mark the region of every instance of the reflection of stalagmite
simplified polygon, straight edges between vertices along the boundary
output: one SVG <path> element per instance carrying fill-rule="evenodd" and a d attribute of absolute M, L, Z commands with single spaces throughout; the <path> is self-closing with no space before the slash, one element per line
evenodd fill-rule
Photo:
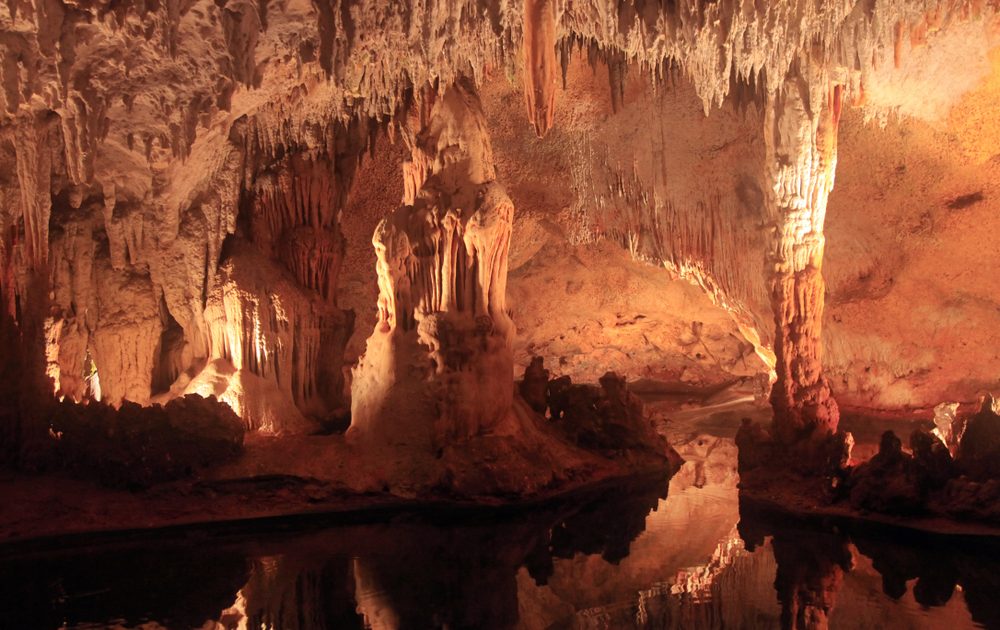
<path fill-rule="evenodd" d="M 354 610 L 354 602 L 349 592 L 353 589 L 348 558 L 329 556 L 312 549 L 305 553 L 293 548 L 286 553 L 255 558 L 250 562 L 250 578 L 237 595 L 236 606 L 225 613 L 242 628 L 284 628 L 288 630 L 306 630 L 316 628 L 360 627 L 360 620 Z"/>
<path fill-rule="evenodd" d="M 836 431 L 839 418 L 838 408 L 823 374 L 820 353 L 825 284 L 821 272 L 824 243 L 823 229 L 828 196 L 833 186 L 836 163 L 837 128 L 841 105 L 840 87 L 828 88 L 825 80 L 805 77 L 793 69 L 778 93 L 769 100 L 765 120 L 766 167 L 770 185 L 767 190 L 768 209 L 775 226 L 775 232 L 768 256 L 771 298 L 776 323 L 775 346 L 777 380 L 770 396 L 775 413 L 775 437 L 786 443 L 794 442 L 818 429 L 819 437 Z"/>
<path fill-rule="evenodd" d="M 460 82 L 448 89 L 434 104 L 423 127 L 409 141 L 414 156 L 405 173 L 412 179 L 418 171 L 426 176 L 414 200 L 381 222 L 374 235 L 379 289 L 378 322 L 356 371 L 353 384 L 351 435 L 422 444 L 472 436 L 497 424 L 509 411 L 513 397 L 512 323 L 505 309 L 507 261 L 513 211 L 512 203 L 495 179 L 492 152 L 479 99 L 468 85 Z"/>
<path fill-rule="evenodd" d="M 842 537 L 827 534 L 801 540 L 793 532 L 786 537 L 777 532 L 772 542 L 775 559 L 778 565 L 775 580 L 775 588 L 782 609 L 781 618 L 782 629 L 791 630 L 824 630 L 829 627 L 829 618 L 835 606 L 837 593 L 842 586 L 845 574 L 854 568 L 854 555 Z"/>
<path fill-rule="evenodd" d="M 786 514 L 763 510 L 741 497 L 738 529 L 746 550 L 752 553 L 756 547 L 763 545 L 766 537 L 771 536 L 771 545 L 776 565 L 774 586 L 781 609 L 781 627 L 785 630 L 824 630 L 829 627 L 829 618 L 836 604 L 837 595 L 843 585 L 845 575 L 855 569 L 855 558 L 853 549 L 844 533 L 820 528 L 816 529 L 788 519 Z"/>
<path fill-rule="evenodd" d="M 558 63 L 556 52 L 556 9 L 554 0 L 524 0 L 523 43 L 524 67 L 524 92 L 528 116 L 533 125 L 538 136 L 543 137 L 552 126 L 554 112 L 557 83 L 557 75 L 561 67 Z"/>

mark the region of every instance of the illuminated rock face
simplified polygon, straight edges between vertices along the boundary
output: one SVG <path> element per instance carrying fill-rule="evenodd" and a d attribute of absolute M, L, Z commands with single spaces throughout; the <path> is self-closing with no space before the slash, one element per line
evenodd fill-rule
<path fill-rule="evenodd" d="M 352 425 L 348 436 L 354 439 L 440 445 L 453 440 L 471 437 L 498 424 L 510 410 L 513 394 L 512 323 L 505 309 L 508 252 L 514 207 L 495 177 L 492 152 L 478 96 L 469 85 L 460 81 L 437 98 L 406 137 L 414 157 L 404 170 L 417 191 L 411 200 L 380 223 L 372 240 L 376 252 L 379 290 L 378 321 L 354 375 L 352 390 Z"/>
<path fill-rule="evenodd" d="M 819 438 L 836 432 L 840 413 L 822 371 L 821 342 L 825 288 L 821 269 L 825 241 L 823 230 L 828 197 L 833 185 L 836 165 L 837 133 L 841 107 L 841 87 L 826 88 L 824 81 L 809 81 L 797 71 L 787 79 L 782 91 L 769 102 L 765 115 L 766 172 L 770 184 L 765 197 L 776 228 L 768 258 L 772 309 L 775 317 L 774 343 L 777 379 L 772 389 L 771 401 L 775 411 L 774 432 L 780 441 L 791 443 L 816 431 Z"/>
<path fill-rule="evenodd" d="M 303 413 L 321 416 L 341 403 L 342 388 L 341 355 L 352 326 L 351 316 L 330 305 L 316 293 L 292 280 L 280 266 L 245 250 L 237 250 L 220 269 L 215 287 L 209 296 L 205 314 L 210 336 L 210 361 L 231 365 L 234 373 L 209 386 L 205 379 L 216 380 L 220 374 L 207 371 L 185 385 L 185 392 L 215 395 L 235 409 L 251 428 L 272 431 L 307 429 Z"/>
<path fill-rule="evenodd" d="M 308 430 L 307 417 L 322 418 L 345 406 L 341 355 L 353 327 L 353 315 L 336 307 L 336 289 L 345 243 L 339 231 L 340 210 L 367 136 L 363 125 L 316 124 L 294 133 L 264 134 L 254 120 L 236 123 L 229 145 L 206 188 L 196 193 L 194 205 L 183 210 L 133 202 L 132 182 L 104 185 L 101 194 L 78 199 L 62 194 L 53 199 L 47 260 L 38 263 L 47 273 L 50 288 L 45 323 L 46 371 L 55 394 L 79 401 L 95 397 L 118 407 L 125 399 L 145 405 L 192 393 L 214 395 L 230 405 L 252 429 L 275 432 Z M 22 291 L 26 281 L 16 262 L 5 290 Z M 28 254 L 19 244 L 12 249 L 18 257 Z"/>

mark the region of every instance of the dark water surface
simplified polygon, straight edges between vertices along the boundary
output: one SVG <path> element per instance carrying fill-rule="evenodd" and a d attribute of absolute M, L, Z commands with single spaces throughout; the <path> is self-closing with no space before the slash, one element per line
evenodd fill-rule
<path fill-rule="evenodd" d="M 762 628 L 829 623 L 831 628 L 1000 628 L 1000 544 L 880 531 L 856 531 L 807 524 L 740 505 L 736 488 L 735 448 L 730 440 L 703 434 L 682 446 L 688 462 L 672 480 L 649 477 L 545 507 L 501 514 L 399 515 L 374 523 L 319 527 L 315 522 L 251 532 L 204 531 L 135 542 L 17 553 L 0 549 L 0 629 L 107 627 L 230 628 Z"/>

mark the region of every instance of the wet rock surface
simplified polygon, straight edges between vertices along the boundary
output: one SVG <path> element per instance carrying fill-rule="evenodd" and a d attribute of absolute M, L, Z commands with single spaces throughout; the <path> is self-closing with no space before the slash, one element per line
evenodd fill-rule
<path fill-rule="evenodd" d="M 83 477 L 95 478 L 108 487 L 136 489 L 184 478 L 206 469 L 234 460 L 242 453 L 245 425 L 228 406 L 212 398 L 187 396 L 170 401 L 164 406 L 142 407 L 134 403 L 125 403 L 118 409 L 99 403 L 82 406 L 66 401 L 52 408 L 52 421 L 48 442 L 37 445 L 36 464 L 51 469 L 61 469 Z"/>
<path fill-rule="evenodd" d="M 551 423 L 574 444 L 581 447 L 603 451 L 647 450 L 664 454 L 677 462 L 680 458 L 657 432 L 644 408 L 643 402 L 631 391 L 625 379 L 610 371 L 600 378 L 598 385 L 574 384 L 569 376 L 561 376 L 549 379 L 542 357 L 534 357 L 526 370 L 518 388 L 530 396 L 532 407 L 543 414 L 548 411 Z"/>

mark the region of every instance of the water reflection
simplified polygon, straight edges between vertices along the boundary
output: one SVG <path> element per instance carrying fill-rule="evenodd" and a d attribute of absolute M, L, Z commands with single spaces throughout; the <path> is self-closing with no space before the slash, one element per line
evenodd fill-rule
<path fill-rule="evenodd" d="M 630 543 L 643 531 L 647 514 L 667 495 L 668 477 L 656 476 L 631 481 L 546 507 L 509 513 L 500 518 L 494 513 L 459 516 L 410 515 L 382 523 L 300 532 L 231 537 L 221 540 L 179 540 L 79 553 L 50 553 L 0 559 L 0 607 L 6 628 L 54 628 L 89 624 L 133 626 L 152 621 L 168 627 L 372 628 L 506 628 L 518 624 L 518 571 L 523 568 L 541 584 L 553 573 L 553 561 L 583 553 L 613 564 L 628 555 Z"/>
<path fill-rule="evenodd" d="M 1000 627 L 1000 558 L 995 544 L 808 524 L 739 503 L 732 440 L 702 434 L 681 447 L 689 461 L 668 483 L 662 476 L 635 480 L 552 505 L 507 513 L 412 514 L 377 523 L 331 526 L 298 523 L 295 530 L 191 534 L 131 544 L 0 557 L 0 628 L 102 627 L 237 628 L 734 628 L 927 628 Z"/>
<path fill-rule="evenodd" d="M 785 514 L 761 509 L 743 502 L 739 530 L 746 549 L 751 551 L 769 539 L 777 565 L 774 585 L 782 610 L 782 628 L 821 628 L 829 626 L 852 627 L 848 623 L 870 622 L 853 627 L 879 627 L 859 609 L 857 592 L 843 593 L 846 579 L 863 564 L 868 573 L 878 575 L 884 603 L 911 601 L 925 614 L 926 627 L 943 627 L 937 623 L 930 623 L 930 613 L 950 611 L 950 615 L 939 614 L 933 619 L 951 619 L 953 628 L 974 626 L 1000 629 L 1000 603 L 995 596 L 1000 590 L 1000 540 L 965 537 L 951 537 L 892 529 L 859 523 L 841 523 L 837 526 L 808 524 Z M 913 621 L 898 618 L 882 627 L 912 627 Z M 897 611 L 907 612 L 906 606 Z M 964 607 L 956 600 L 964 600 Z"/>

